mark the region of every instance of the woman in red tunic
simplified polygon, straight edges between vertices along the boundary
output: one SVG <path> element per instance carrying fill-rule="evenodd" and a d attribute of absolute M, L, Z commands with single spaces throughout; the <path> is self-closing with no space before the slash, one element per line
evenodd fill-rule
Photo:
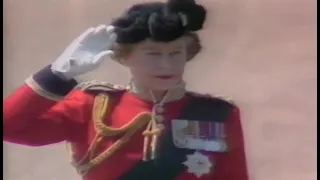
<path fill-rule="evenodd" d="M 200 40 L 195 32 L 201 29 L 206 17 L 206 9 L 192 0 L 170 0 L 166 3 L 158 2 L 137 4 L 128 9 L 123 15 L 113 21 L 110 26 L 101 25 L 87 30 L 68 46 L 58 59 L 26 80 L 26 84 L 5 100 L 4 105 L 4 141 L 30 146 L 41 146 L 66 141 L 69 145 L 74 160 L 73 164 L 84 180 L 131 180 L 135 179 L 146 180 L 248 180 L 247 170 L 239 111 L 235 104 L 221 98 L 198 94 L 186 91 L 183 75 L 185 65 L 201 51 Z M 92 82 L 77 84 L 74 78 L 97 68 L 105 56 L 109 56 L 130 69 L 133 79 L 127 87 L 121 87 L 102 82 Z"/>

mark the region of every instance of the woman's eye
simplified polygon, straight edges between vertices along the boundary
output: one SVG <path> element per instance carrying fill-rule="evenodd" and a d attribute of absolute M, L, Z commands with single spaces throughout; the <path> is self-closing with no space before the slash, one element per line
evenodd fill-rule
<path fill-rule="evenodd" d="M 148 52 L 147 55 L 154 56 L 158 56 L 162 54 L 158 52 L 157 52 Z"/>
<path fill-rule="evenodd" d="M 169 54 L 172 56 L 173 56 L 181 54 L 181 51 L 174 51 Z"/>

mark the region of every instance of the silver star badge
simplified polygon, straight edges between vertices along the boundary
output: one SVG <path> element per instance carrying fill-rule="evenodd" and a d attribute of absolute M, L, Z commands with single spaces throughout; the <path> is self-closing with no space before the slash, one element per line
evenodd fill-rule
<path fill-rule="evenodd" d="M 198 152 L 193 153 L 195 154 L 187 155 L 187 159 L 183 164 L 188 167 L 187 171 L 189 172 L 187 173 L 193 173 L 196 177 L 200 178 L 202 176 L 206 174 L 209 174 L 211 169 L 213 165 L 208 157 Z"/>

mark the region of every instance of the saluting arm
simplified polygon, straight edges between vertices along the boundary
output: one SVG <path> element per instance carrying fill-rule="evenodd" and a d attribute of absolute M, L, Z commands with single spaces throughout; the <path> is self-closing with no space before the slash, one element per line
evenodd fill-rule
<path fill-rule="evenodd" d="M 86 122 L 89 117 L 87 113 L 91 113 L 92 107 L 93 97 L 88 94 L 78 91 L 72 93 L 64 98 L 77 83 L 73 78 L 77 76 L 91 71 L 97 68 L 101 63 L 106 55 L 111 55 L 113 52 L 109 50 L 115 41 L 114 28 L 101 25 L 95 28 L 89 28 L 71 43 L 65 50 L 49 67 L 45 68 L 28 79 L 25 86 L 22 87 L 5 100 L 4 105 L 4 140 L 10 142 L 33 146 L 44 145 L 59 142 L 64 140 L 71 141 L 77 141 L 81 136 L 85 134 L 86 126 Z M 55 101 L 65 98 L 59 104 Z"/>
<path fill-rule="evenodd" d="M 244 139 L 240 118 L 240 112 L 238 108 L 234 108 L 234 109 L 230 118 L 226 122 L 226 129 L 228 136 L 228 142 L 230 145 L 230 152 L 226 153 L 220 163 L 216 170 L 218 179 L 225 180 L 249 180 L 247 165 L 246 160 L 244 143 Z"/>
<path fill-rule="evenodd" d="M 80 132 L 81 128 L 79 124 L 83 124 L 77 118 L 81 118 L 81 112 L 78 112 L 82 104 L 73 100 L 70 97 L 57 103 L 57 100 L 62 99 L 77 84 L 75 80 L 65 81 L 54 75 L 49 67 L 46 67 L 27 80 L 27 84 L 22 87 L 15 92 L 4 101 L 4 140 L 10 142 L 33 146 L 44 145 L 59 142 L 65 140 L 72 140 L 72 136 L 74 137 L 72 130 L 77 127 Z M 74 121 L 77 119 L 78 122 Z"/>

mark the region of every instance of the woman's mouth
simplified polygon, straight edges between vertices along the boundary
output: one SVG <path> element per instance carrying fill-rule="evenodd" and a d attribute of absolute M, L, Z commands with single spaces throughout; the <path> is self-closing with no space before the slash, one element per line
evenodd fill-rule
<path fill-rule="evenodd" d="M 175 77 L 175 75 L 162 75 L 158 76 L 155 76 L 156 78 L 168 80 L 169 79 L 171 79 Z"/>

